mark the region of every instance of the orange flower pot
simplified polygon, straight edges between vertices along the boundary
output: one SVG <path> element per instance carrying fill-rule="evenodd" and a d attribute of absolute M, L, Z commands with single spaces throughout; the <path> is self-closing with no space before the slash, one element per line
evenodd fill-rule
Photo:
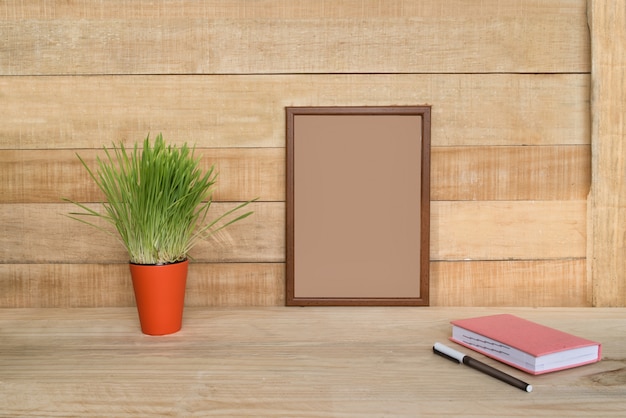
<path fill-rule="evenodd" d="M 174 333 L 181 329 L 188 267 L 188 260 L 166 265 L 149 265 L 129 264 L 142 333 L 150 335 L 164 335 Z"/>

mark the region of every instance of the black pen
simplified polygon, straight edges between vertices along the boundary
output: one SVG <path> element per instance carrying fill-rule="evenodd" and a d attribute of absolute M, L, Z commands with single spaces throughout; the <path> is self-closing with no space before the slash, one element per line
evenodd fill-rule
<path fill-rule="evenodd" d="M 503 372 L 475 359 L 440 343 L 436 343 L 433 347 L 433 352 L 441 356 L 457 363 L 462 363 L 481 372 L 518 388 L 527 392 L 532 392 L 532 385 L 525 382 Z"/>

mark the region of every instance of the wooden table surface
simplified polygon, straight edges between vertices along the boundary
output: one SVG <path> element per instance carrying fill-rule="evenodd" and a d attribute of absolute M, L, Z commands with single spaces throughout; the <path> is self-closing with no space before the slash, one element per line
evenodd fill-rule
<path fill-rule="evenodd" d="M 239 416 L 262 417 L 489 417 L 626 417 L 626 308 L 520 308 L 294 307 L 290 308 L 186 309 L 183 330 L 170 336 L 152 337 L 141 334 L 135 308 L 107 309 L 0 309 L 0 417 L 170 417 Z M 603 343 L 603 360 L 596 364 L 534 377 L 476 354 L 472 355 L 532 384 L 535 391 L 527 393 L 468 368 L 453 363 L 431 353 L 433 342 L 448 342 L 451 319 L 508 312 Z M 455 348 L 466 353 L 471 351 L 450 342 Z"/>

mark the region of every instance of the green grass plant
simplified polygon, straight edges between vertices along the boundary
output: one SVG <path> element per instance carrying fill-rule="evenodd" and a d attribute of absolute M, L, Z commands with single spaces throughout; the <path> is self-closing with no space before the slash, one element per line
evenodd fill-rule
<path fill-rule="evenodd" d="M 189 251 L 201 240 L 206 239 L 222 229 L 252 214 L 250 211 L 237 216 L 238 211 L 256 199 L 241 204 L 212 219 L 207 218 L 212 202 L 212 195 L 217 176 L 213 165 L 204 173 L 199 165 L 200 160 L 186 144 L 180 147 L 167 146 L 160 133 L 151 145 L 149 136 L 144 140 L 142 150 L 135 144 L 133 149 L 125 148 L 121 142 L 119 147 L 104 148 L 106 158 L 97 157 L 97 169 L 95 173 L 77 153 L 79 159 L 106 198 L 102 205 L 104 209 L 102 213 L 76 201 L 65 199 L 81 208 L 83 212 L 72 212 L 68 216 L 113 235 L 121 241 L 128 251 L 131 263 L 149 265 L 162 265 L 187 260 Z M 92 221 L 95 216 L 113 225 L 118 234 Z"/>

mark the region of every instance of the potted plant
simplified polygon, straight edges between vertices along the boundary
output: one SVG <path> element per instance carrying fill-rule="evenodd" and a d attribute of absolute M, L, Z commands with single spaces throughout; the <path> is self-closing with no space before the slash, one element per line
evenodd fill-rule
<path fill-rule="evenodd" d="M 93 171 L 78 154 L 79 159 L 95 183 L 105 195 L 106 201 L 102 203 L 104 211 L 97 211 L 73 200 L 65 199 L 81 208 L 83 212 L 72 212 L 68 216 L 113 235 L 124 245 L 128 253 L 131 274 L 142 332 L 151 335 L 163 335 L 176 332 L 181 328 L 189 254 L 194 245 L 233 223 L 249 216 L 253 212 L 246 212 L 236 217 L 236 212 L 256 199 L 245 202 L 209 220 L 208 214 L 212 201 L 213 189 L 217 176 L 213 165 L 204 173 L 199 166 L 200 160 L 186 144 L 178 148 L 165 143 L 160 133 L 151 145 L 149 136 L 144 140 L 142 150 L 136 142 L 134 149 L 127 149 L 122 145 L 108 149 L 104 147 L 106 158 L 97 158 L 97 170 Z M 94 222 L 96 217 L 114 226 L 114 231 Z"/>

